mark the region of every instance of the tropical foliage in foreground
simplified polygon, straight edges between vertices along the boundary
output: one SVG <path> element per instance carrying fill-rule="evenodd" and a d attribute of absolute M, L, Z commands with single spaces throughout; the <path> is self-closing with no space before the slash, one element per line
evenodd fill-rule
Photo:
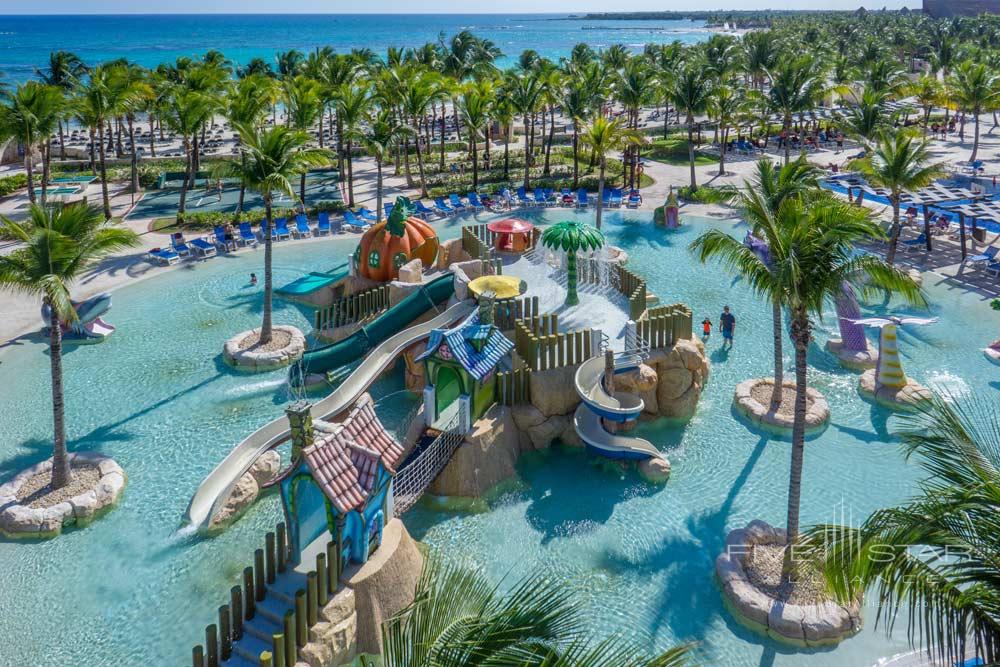
<path fill-rule="evenodd" d="M 901 506 L 876 511 L 862 526 L 820 525 L 809 533 L 809 544 L 823 556 L 827 579 L 834 593 L 842 601 L 854 600 L 870 591 L 879 610 L 875 620 L 891 632 L 900 614 L 907 620 L 910 643 L 919 643 L 951 662 L 964 658 L 966 647 L 971 647 L 991 665 L 1000 658 L 1000 410 L 995 402 L 978 400 L 953 403 L 938 399 L 906 418 L 899 434 L 906 455 L 915 459 L 928 475 L 917 497 Z"/>
<path fill-rule="evenodd" d="M 593 643 L 583 624 L 583 606 L 564 586 L 536 575 L 521 580 L 507 590 L 489 582 L 484 575 L 460 566 L 444 566 L 429 560 L 423 570 L 414 602 L 383 625 L 381 664 L 385 667 L 458 667 L 467 665 L 537 667 L 595 667 L 612 664 L 621 667 L 679 667 L 688 664 L 689 645 L 679 646 L 652 657 L 616 637 Z"/>

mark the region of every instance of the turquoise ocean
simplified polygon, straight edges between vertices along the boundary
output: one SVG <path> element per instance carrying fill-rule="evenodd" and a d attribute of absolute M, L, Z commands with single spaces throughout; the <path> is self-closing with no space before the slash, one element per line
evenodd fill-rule
<path fill-rule="evenodd" d="M 275 53 L 293 48 L 305 51 L 327 45 L 342 53 L 355 48 L 369 48 L 383 56 L 388 46 L 411 47 L 448 38 L 461 30 L 470 30 L 480 37 L 492 40 L 505 54 L 498 64 L 509 66 L 524 49 L 534 49 L 551 60 L 568 55 L 574 45 L 584 41 L 597 50 L 620 42 L 636 52 L 648 43 L 697 42 L 710 35 L 699 21 L 605 21 L 573 19 L 570 15 L 508 14 L 386 15 L 328 14 L 320 15 L 160 15 L 0 16 L 0 68 L 9 80 L 21 81 L 31 77 L 36 67 L 44 66 L 51 50 L 71 50 L 89 64 L 121 58 L 149 67 L 183 56 L 197 56 L 211 49 L 221 50 L 237 65 L 259 56 L 274 64 Z"/>

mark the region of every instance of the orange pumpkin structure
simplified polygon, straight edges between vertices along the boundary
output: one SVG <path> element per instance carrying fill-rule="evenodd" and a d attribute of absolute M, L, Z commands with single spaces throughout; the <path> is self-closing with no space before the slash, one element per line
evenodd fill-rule
<path fill-rule="evenodd" d="M 436 258 L 439 247 L 439 240 L 435 231 L 426 221 L 412 215 L 414 210 L 406 197 L 398 197 L 387 220 L 374 226 L 365 232 L 355 253 L 355 262 L 359 276 L 380 282 L 387 282 L 397 279 L 399 268 L 418 257 L 426 268 L 431 266 Z"/>

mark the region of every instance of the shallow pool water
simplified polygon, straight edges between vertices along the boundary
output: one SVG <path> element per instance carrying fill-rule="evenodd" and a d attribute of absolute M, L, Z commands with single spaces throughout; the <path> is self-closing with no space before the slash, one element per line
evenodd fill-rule
<path fill-rule="evenodd" d="M 279 513 L 274 496 L 258 504 L 232 530 L 212 540 L 178 536 L 179 520 L 196 485 L 238 439 L 281 413 L 288 396 L 282 372 L 242 376 L 220 363 L 222 341 L 259 323 L 260 291 L 247 286 L 248 273 L 261 270 L 261 251 L 194 264 L 116 291 L 107 320 L 119 328 L 106 344 L 72 349 L 65 358 L 69 433 L 73 450 L 98 450 L 116 457 L 130 477 L 122 505 L 93 525 L 44 543 L 1 543 L 0 636 L 18 638 L 5 644 L 1 664 L 188 665 L 190 651 Z M 488 513 L 447 514 L 420 506 L 405 518 L 410 530 L 442 556 L 475 563 L 496 578 L 542 571 L 578 592 L 588 603 L 588 618 L 596 635 L 622 633 L 652 648 L 697 638 L 707 665 L 867 665 L 906 646 L 869 628 L 836 650 L 814 653 L 787 650 L 739 628 L 723 609 L 711 574 L 726 531 L 757 517 L 783 523 L 788 465 L 788 444 L 749 432 L 730 412 L 734 383 L 769 371 L 770 309 L 718 268 L 696 265 L 685 247 L 703 228 L 728 225 L 701 219 L 674 233 L 651 227 L 648 212 L 608 214 L 604 228 L 612 242 L 629 250 L 631 266 L 663 301 L 690 303 L 697 322 L 729 303 L 739 320 L 734 350 L 725 354 L 716 339 L 707 343 L 713 372 L 695 419 L 687 424 L 644 423 L 641 434 L 663 448 L 674 468 L 666 487 L 650 487 L 580 451 L 558 449 L 522 460 L 519 480 L 491 499 Z M 919 473 L 889 440 L 890 416 L 856 397 L 856 375 L 840 369 L 819 347 L 836 325 L 831 312 L 820 326 L 810 380 L 830 398 L 834 423 L 807 446 L 803 519 L 808 524 L 846 512 L 862 518 L 876 507 L 901 500 L 914 491 Z M 940 284 L 930 275 L 927 289 L 942 323 L 902 333 L 904 364 L 914 378 L 958 394 L 996 396 L 1000 375 L 978 350 L 998 336 L 1000 317 L 981 298 Z M 50 431 L 48 360 L 42 338 L 29 335 L 0 350 L 0 479 L 48 454 Z M 276 284 L 339 264 L 353 249 L 357 236 L 275 247 Z M 275 321 L 308 327 L 307 311 L 276 299 Z M 392 427 L 402 421 L 412 402 L 383 400 L 382 415 Z M 403 389 L 399 372 L 379 382 L 372 392 L 380 398 Z M 593 213 L 549 211 L 524 214 L 533 220 L 549 222 Z M 436 224 L 444 238 L 457 235 L 461 218 Z"/>

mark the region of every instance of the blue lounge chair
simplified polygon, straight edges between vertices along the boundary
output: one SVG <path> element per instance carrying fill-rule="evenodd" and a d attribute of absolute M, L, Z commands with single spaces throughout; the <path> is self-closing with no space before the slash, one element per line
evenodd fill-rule
<path fill-rule="evenodd" d="M 244 245 L 251 245 L 256 246 L 258 242 L 257 238 L 253 231 L 250 223 L 239 223 L 239 241 Z"/>
<path fill-rule="evenodd" d="M 632 190 L 629 194 L 626 204 L 627 208 L 633 209 L 637 209 L 642 203 L 642 198 L 641 193 L 637 190 Z"/>
<path fill-rule="evenodd" d="M 926 234 L 922 232 L 915 239 L 905 240 L 902 243 L 908 251 L 918 250 L 920 247 L 926 246 L 927 240 Z"/>
<path fill-rule="evenodd" d="M 611 203 L 611 198 L 612 194 L 610 189 L 605 189 L 601 196 L 601 200 L 604 207 L 610 207 Z"/>
<path fill-rule="evenodd" d="M 322 211 L 318 213 L 317 227 L 315 231 L 316 236 L 317 235 L 331 234 L 331 223 L 329 217 L 329 213 L 326 211 Z"/>
<path fill-rule="evenodd" d="M 223 227 L 218 225 L 214 226 L 213 233 L 214 243 L 217 248 L 227 249 L 227 242 L 225 236 L 225 231 Z"/>
<path fill-rule="evenodd" d="M 525 206 L 531 207 L 536 205 L 536 200 L 525 192 L 525 188 L 522 186 L 517 189 L 517 195 L 520 205 Z"/>
<path fill-rule="evenodd" d="M 414 204 L 416 214 L 422 218 L 426 220 L 430 215 L 437 213 L 435 210 L 428 207 L 422 202 L 424 201 L 417 199 Z"/>
<path fill-rule="evenodd" d="M 610 205 L 615 208 L 620 208 L 622 204 L 622 189 L 611 189 Z"/>
<path fill-rule="evenodd" d="M 287 219 L 284 217 L 280 217 L 275 220 L 275 234 L 279 240 L 291 238 L 291 233 L 288 227 Z"/>
<path fill-rule="evenodd" d="M 435 208 L 440 212 L 445 215 L 451 215 L 455 213 L 455 212 L 448 204 L 444 202 L 443 198 L 437 198 L 434 200 L 435 204 Z"/>
<path fill-rule="evenodd" d="M 544 189 L 540 188 L 535 188 L 533 195 L 534 200 L 537 206 L 546 206 L 548 202 Z"/>
<path fill-rule="evenodd" d="M 358 218 L 350 209 L 344 211 L 344 224 L 353 231 L 362 231 L 370 227 L 369 223 Z"/>
<path fill-rule="evenodd" d="M 968 256 L 965 261 L 969 263 L 977 264 L 982 263 L 988 263 L 992 262 L 996 259 L 1000 246 L 989 246 L 983 254 Z"/>
<path fill-rule="evenodd" d="M 562 188 L 560 195 L 560 204 L 563 206 L 575 206 L 575 199 L 570 189 L 571 188 Z"/>
<path fill-rule="evenodd" d="M 1000 276 L 1000 262 L 994 262 L 990 262 L 987 266 L 985 270 L 990 273 Z"/>
<path fill-rule="evenodd" d="M 462 201 L 460 197 L 453 193 L 449 195 L 449 203 L 453 210 L 459 212 L 465 210 L 467 207 Z"/>
<path fill-rule="evenodd" d="M 548 204 L 556 204 L 556 199 L 554 189 L 550 188 L 543 188 L 543 197 L 544 201 Z"/>
<path fill-rule="evenodd" d="M 168 265 L 176 263 L 181 259 L 178 253 L 164 249 L 155 249 L 147 252 L 147 258 L 156 261 L 162 265 Z"/>
<path fill-rule="evenodd" d="M 476 211 L 480 211 L 485 209 L 484 205 L 479 198 L 478 194 L 474 191 L 470 191 L 467 195 L 470 207 Z"/>
<path fill-rule="evenodd" d="M 196 251 L 203 257 L 215 256 L 217 253 L 215 245 L 201 238 L 197 238 L 188 242 L 193 248 Z"/>
<path fill-rule="evenodd" d="M 366 207 L 361 207 L 356 215 L 360 216 L 361 219 L 372 221 L 377 221 L 377 214 Z"/>
<path fill-rule="evenodd" d="M 576 203 L 576 207 L 581 208 L 586 208 L 589 206 L 588 195 L 587 191 L 583 188 L 580 188 L 577 193 Z"/>
<path fill-rule="evenodd" d="M 305 214 L 297 214 L 295 220 L 295 231 L 300 239 L 307 236 L 311 236 L 313 232 L 309 226 L 307 218 Z"/>
<path fill-rule="evenodd" d="M 172 250 L 181 256 L 190 255 L 191 249 L 184 240 L 182 235 L 179 234 L 171 236 L 171 244 Z"/>

